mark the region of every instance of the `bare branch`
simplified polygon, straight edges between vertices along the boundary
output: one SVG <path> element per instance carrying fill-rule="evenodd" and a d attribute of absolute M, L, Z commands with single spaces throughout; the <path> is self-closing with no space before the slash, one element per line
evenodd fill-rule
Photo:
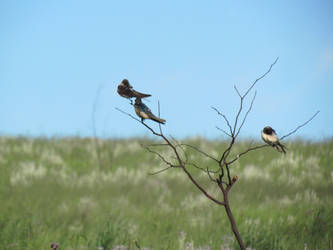
<path fill-rule="evenodd" d="M 174 142 L 177 148 L 178 147 L 179 147 L 184 151 L 180 142 L 171 135 L 169 135 L 170 137 Z"/>
<path fill-rule="evenodd" d="M 232 136 L 232 128 L 229 122 L 229 121 L 225 115 L 220 112 L 217 108 L 213 107 L 211 107 L 212 109 L 216 111 L 218 115 L 222 116 L 226 122 L 228 127 L 229 127 L 230 133 Z"/>
<path fill-rule="evenodd" d="M 269 68 L 263 75 L 256 79 L 253 83 L 247 90 L 244 95 L 241 95 L 236 86 L 234 86 L 234 88 L 239 96 L 240 98 L 240 106 L 238 112 L 236 116 L 234 125 L 233 129 L 233 133 L 230 134 L 234 135 L 237 128 L 237 125 L 239 117 L 243 108 L 243 101 L 250 91 L 251 91 L 258 81 L 265 77 L 271 70 L 272 68 L 276 63 L 278 59 L 278 56 L 275 61 L 271 64 Z"/>
<path fill-rule="evenodd" d="M 227 194 L 223 185 L 224 183 L 227 187 L 229 185 L 222 180 L 223 176 L 224 175 L 220 175 L 218 179 L 216 179 L 219 187 L 220 187 L 221 190 L 224 196 L 227 195 Z"/>
<path fill-rule="evenodd" d="M 97 90 L 96 93 L 95 98 L 93 103 L 92 118 L 93 134 L 94 138 L 96 139 L 97 137 L 96 126 L 95 122 L 97 109 L 98 100 L 101 92 L 104 86 L 102 85 L 100 85 Z"/>
<path fill-rule="evenodd" d="M 168 146 L 168 144 L 164 143 L 158 143 L 154 144 L 147 144 L 144 146 L 151 147 L 165 146 Z"/>
<path fill-rule="evenodd" d="M 177 139 L 176 139 L 171 135 L 169 135 L 170 137 L 176 144 L 177 145 L 181 146 L 181 145 Z"/>
<path fill-rule="evenodd" d="M 189 144 L 181 144 L 181 145 L 191 148 L 207 157 L 208 158 L 209 158 L 214 161 L 219 162 L 217 159 L 205 152 L 201 150 L 196 147 Z"/>
<path fill-rule="evenodd" d="M 93 104 L 92 115 L 92 121 L 93 137 L 93 141 L 97 158 L 99 170 L 101 170 L 102 166 L 102 164 L 100 148 L 99 142 L 97 137 L 96 122 L 96 116 L 98 100 L 101 92 L 104 86 L 102 85 L 100 85 L 97 90 Z"/>
<path fill-rule="evenodd" d="M 223 166 L 225 166 L 227 171 L 229 183 L 230 185 L 231 181 L 230 172 L 228 167 L 228 163 L 227 159 L 231 151 L 236 140 L 236 138 L 239 134 L 244 124 L 249 113 L 252 109 L 253 104 L 256 96 L 256 92 L 251 102 L 250 106 L 243 119 L 238 129 L 237 128 L 238 121 L 241 113 L 243 109 L 243 103 L 245 98 L 253 88 L 256 84 L 257 82 L 263 78 L 270 72 L 272 68 L 276 63 L 278 59 L 277 57 L 276 60 L 271 64 L 269 68 L 263 75 L 256 79 L 253 83 L 247 90 L 243 96 L 239 91 L 235 85 L 234 88 L 240 98 L 240 105 L 236 115 L 235 120 L 233 127 L 231 127 L 229 121 L 228 124 L 230 130 L 231 138 L 231 139 L 230 143 L 226 150 L 223 153 L 219 161 L 219 165 L 223 175 Z M 225 120 L 227 120 L 225 116 L 221 114 L 218 110 L 214 108 L 218 113 L 219 114 L 223 116 Z"/>
<path fill-rule="evenodd" d="M 279 58 L 278 56 L 275 61 L 271 64 L 268 70 L 261 76 L 254 81 L 254 82 L 246 92 L 243 96 L 243 98 L 247 96 L 247 95 L 252 89 L 256 84 L 257 82 L 263 78 L 270 72 L 272 68 L 277 62 Z"/>
<path fill-rule="evenodd" d="M 220 130 L 221 131 L 225 134 L 230 137 L 233 137 L 231 135 L 224 130 L 220 128 L 217 126 L 216 125 L 216 129 Z"/>
<path fill-rule="evenodd" d="M 317 117 L 317 114 L 321 111 L 317 111 L 315 114 L 304 123 L 300 125 L 289 133 L 285 135 L 280 138 L 280 141 L 289 136 L 293 134 L 299 129 L 307 124 L 312 120 L 313 120 L 316 115 Z"/>
<path fill-rule="evenodd" d="M 238 180 L 238 176 L 237 175 L 233 177 L 230 184 L 228 186 L 227 184 L 226 192 L 229 192 L 232 187 L 236 182 Z"/>
<path fill-rule="evenodd" d="M 234 88 L 240 98 L 242 98 L 242 96 L 236 86 L 235 84 L 234 87 Z"/>
<path fill-rule="evenodd" d="M 158 100 L 158 116 L 160 119 L 160 103 Z M 158 123 L 159 128 L 160 132 L 160 134 L 162 134 L 162 130 L 161 123 Z"/>
<path fill-rule="evenodd" d="M 226 205 L 226 202 L 223 202 L 218 200 L 212 196 L 197 182 L 187 170 L 184 166 L 183 168 L 184 172 L 185 172 L 195 186 L 209 199 L 218 204 L 224 206 Z"/>
<path fill-rule="evenodd" d="M 217 182 L 217 180 L 213 178 L 212 177 L 210 174 L 208 167 L 207 168 L 207 173 L 210 180 L 214 182 Z"/>
<path fill-rule="evenodd" d="M 243 108 L 243 103 L 244 97 L 242 96 L 240 96 L 240 106 L 236 116 L 233 129 L 233 132 L 230 134 L 235 135 L 235 133 L 237 126 L 238 120 Z M 237 88 L 236 89 L 237 91 Z"/>
<path fill-rule="evenodd" d="M 132 115 L 116 107 L 115 108 L 115 109 L 129 116 L 133 119 L 137 121 L 142 124 L 151 131 L 154 135 L 159 136 L 163 135 L 160 133 L 158 133 L 145 123 L 142 121 L 138 119 Z"/>
<path fill-rule="evenodd" d="M 186 165 L 190 165 L 208 174 L 212 173 L 215 174 L 219 172 L 219 170 L 215 171 L 209 170 L 207 166 L 205 170 L 204 168 L 198 166 L 194 163 L 190 162 L 187 162 Z"/>
<path fill-rule="evenodd" d="M 240 158 L 242 156 L 251 151 L 259 149 L 266 147 L 267 147 L 271 146 L 267 144 L 263 144 L 258 146 L 248 148 L 248 149 L 243 152 L 239 154 L 232 160 L 226 163 L 229 165 L 230 165 Z"/>
<path fill-rule="evenodd" d="M 159 135 L 166 141 L 173 150 L 176 156 L 180 166 L 192 182 L 207 198 L 220 205 L 225 206 L 226 204 L 227 203 L 218 200 L 209 194 L 194 178 L 188 171 L 183 161 L 182 161 L 176 148 L 163 134 Z"/>
<path fill-rule="evenodd" d="M 182 148 L 182 144 L 171 135 L 170 134 L 170 138 L 175 142 L 177 148 L 178 146 L 182 151 L 185 157 L 185 162 L 189 161 L 188 160 L 188 156 L 183 147 Z"/>
<path fill-rule="evenodd" d="M 232 148 L 234 143 L 235 143 L 235 139 L 234 134 L 231 139 L 230 143 L 226 150 L 224 151 L 219 161 L 218 160 L 220 168 L 223 170 L 223 164 L 226 164 L 226 160 Z"/>
<path fill-rule="evenodd" d="M 163 172 L 168 170 L 169 169 L 174 167 L 169 166 L 168 167 L 161 170 L 154 172 L 148 174 L 151 175 L 155 175 Z"/>
<path fill-rule="evenodd" d="M 230 173 L 230 170 L 228 164 L 225 164 L 226 170 L 227 168 L 227 173 L 228 177 L 229 185 L 231 185 L 232 181 Z"/>
<path fill-rule="evenodd" d="M 245 115 L 241 124 L 238 129 L 237 133 L 236 133 L 235 137 L 237 137 L 240 132 L 240 131 L 244 124 L 248 115 L 252 109 L 254 101 L 256 97 L 256 92 L 257 94 L 256 90 L 255 93 L 253 97 L 249 108 Z"/>
<path fill-rule="evenodd" d="M 157 152 L 153 150 L 152 150 L 148 147 L 141 144 L 141 146 L 147 150 L 147 151 L 156 155 L 160 158 L 163 162 L 171 167 L 175 167 L 177 166 L 173 164 L 164 158 L 164 156 Z"/>
<path fill-rule="evenodd" d="M 225 207 L 226 203 L 218 200 L 209 194 L 193 177 L 188 171 L 185 166 L 183 161 L 181 159 L 176 147 L 163 135 L 162 131 L 159 133 L 155 132 L 152 128 L 143 122 L 142 122 L 130 114 L 118 108 L 115 108 L 119 111 L 129 116 L 133 119 L 138 121 L 142 124 L 148 129 L 155 135 L 161 137 L 171 148 L 176 156 L 176 158 L 179 164 L 179 166 L 175 166 L 169 162 L 165 160 L 163 156 L 156 152 L 159 157 L 167 164 L 171 167 L 181 167 L 186 174 L 192 182 L 207 198 L 216 203 Z M 151 150 L 153 154 L 155 151 L 148 149 L 148 151 Z"/>
<path fill-rule="evenodd" d="M 120 111 L 120 112 L 129 116 L 133 119 L 141 123 L 142 123 L 141 120 L 140 120 L 132 115 L 116 107 L 114 108 L 119 111 Z"/>

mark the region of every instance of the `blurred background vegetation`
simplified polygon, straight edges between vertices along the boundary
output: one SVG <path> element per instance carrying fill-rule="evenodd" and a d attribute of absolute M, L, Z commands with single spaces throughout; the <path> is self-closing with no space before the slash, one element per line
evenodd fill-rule
<path fill-rule="evenodd" d="M 157 175 L 148 174 L 165 167 L 158 158 L 141 147 L 141 144 L 149 144 L 158 142 L 148 138 L 116 139 L 104 140 L 74 137 L 64 138 L 34 138 L 1 136 L 0 141 L 0 249 L 48 249 L 51 242 L 58 242 L 61 249 L 135 249 L 138 245 L 143 249 L 237 249 L 224 208 L 218 206 L 204 197 L 189 181 L 181 169 L 171 169 Z M 252 249 L 333 249 L 333 138 L 318 142 L 295 140 L 287 142 L 287 154 L 283 155 L 268 147 L 248 154 L 242 158 L 232 166 L 231 173 L 239 177 L 230 194 L 231 206 L 241 234 L 247 246 Z M 227 141 L 209 140 L 198 137 L 183 140 L 217 157 L 227 145 Z M 221 198 L 218 188 L 207 176 L 195 169 L 190 170 L 215 197 Z M 187 152 L 192 161 L 203 167 L 216 168 L 212 161 L 199 155 L 190 148 Z M 235 155 L 248 147 L 251 141 L 243 140 L 236 144 L 233 153 Z M 161 148 L 160 152 L 167 157 L 172 157 L 167 148 Z"/>

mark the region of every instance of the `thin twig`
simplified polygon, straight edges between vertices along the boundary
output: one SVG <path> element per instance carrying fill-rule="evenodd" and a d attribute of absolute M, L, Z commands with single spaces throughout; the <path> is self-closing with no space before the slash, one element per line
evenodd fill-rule
<path fill-rule="evenodd" d="M 240 98 L 242 98 L 242 96 L 236 86 L 235 84 L 234 87 L 234 88 Z"/>
<path fill-rule="evenodd" d="M 168 146 L 168 144 L 164 143 L 159 143 L 155 144 L 145 144 L 145 146 L 150 147 L 166 146 Z"/>
<path fill-rule="evenodd" d="M 232 134 L 235 134 L 236 128 L 237 130 L 237 125 L 239 117 L 241 113 L 243 106 L 243 101 L 250 91 L 251 91 L 258 81 L 265 77 L 271 70 L 272 68 L 276 63 L 278 59 L 278 56 L 275 61 L 271 64 L 268 70 L 261 76 L 254 81 L 254 82 L 248 89 L 244 95 L 240 95 L 240 93 L 237 88 L 238 87 L 234 86 L 235 89 L 240 98 L 240 106 L 238 112 L 236 116 Z"/>
<path fill-rule="evenodd" d="M 275 61 L 271 64 L 268 70 L 261 76 L 254 81 L 254 82 L 246 92 L 243 96 L 244 97 L 248 96 L 247 95 L 256 84 L 257 82 L 263 78 L 270 72 L 273 67 L 277 62 L 279 58 L 278 56 Z"/>
<path fill-rule="evenodd" d="M 237 155 L 234 159 L 227 162 L 228 165 L 230 165 L 240 158 L 242 156 L 251 151 L 259 149 L 270 146 L 271 145 L 266 144 L 262 144 L 264 145 L 261 145 L 253 147 L 248 148 L 248 149 L 241 153 Z"/>
<path fill-rule="evenodd" d="M 236 133 L 235 137 L 237 137 L 240 132 L 240 131 L 244 124 L 248 115 L 252 109 L 254 101 L 256 97 L 256 92 L 257 94 L 256 90 L 255 93 L 253 97 L 249 108 L 245 115 L 241 124 L 238 129 L 237 133 Z"/>
<path fill-rule="evenodd" d="M 158 100 L 158 116 L 160 119 L 160 103 Z M 158 123 L 159 128 L 160 132 L 160 134 L 162 134 L 162 130 L 161 123 Z"/>
<path fill-rule="evenodd" d="M 314 119 L 314 117 L 321 111 L 317 111 L 313 116 L 304 123 L 300 125 L 289 133 L 283 136 L 279 139 L 280 141 L 289 136 L 293 134 L 299 129 L 307 124 L 312 120 Z"/>
<path fill-rule="evenodd" d="M 232 136 L 232 128 L 229 122 L 229 121 L 225 115 L 221 113 L 218 109 L 212 106 L 211 108 L 217 112 L 217 114 L 223 117 L 228 127 L 229 127 L 230 133 Z"/>
<path fill-rule="evenodd" d="M 133 119 L 137 121 L 142 124 L 151 131 L 154 135 L 159 136 L 161 136 L 161 134 L 157 132 L 145 123 L 142 121 L 138 119 L 132 115 L 116 107 L 115 108 L 115 109 L 129 116 Z"/>
<path fill-rule="evenodd" d="M 98 169 L 101 170 L 103 164 L 102 164 L 100 148 L 99 142 L 97 137 L 96 120 L 96 116 L 98 100 L 101 92 L 104 86 L 102 85 L 100 85 L 97 90 L 95 98 L 93 103 L 92 118 L 93 139 L 93 141 L 98 163 Z"/>
<path fill-rule="evenodd" d="M 164 156 L 157 152 L 153 150 L 152 150 L 148 147 L 141 144 L 141 146 L 147 150 L 147 151 L 156 155 L 160 158 L 163 162 L 171 167 L 175 167 L 176 166 L 164 158 Z"/>
<path fill-rule="evenodd" d="M 226 204 L 227 203 L 218 200 L 212 196 L 198 183 L 187 169 L 183 162 L 182 161 L 177 150 L 175 146 L 171 144 L 171 143 L 162 133 L 161 136 L 170 146 L 173 150 L 176 156 L 180 166 L 181 166 L 183 170 L 192 182 L 207 198 L 220 205 L 225 206 Z"/>
<path fill-rule="evenodd" d="M 204 168 L 198 166 L 194 163 L 190 162 L 187 162 L 186 165 L 190 165 L 204 172 L 210 174 L 208 173 L 212 173 L 215 174 L 219 172 L 219 170 L 215 171 L 209 170 L 207 166 L 205 170 Z"/>
<path fill-rule="evenodd" d="M 142 123 L 141 120 L 138 119 L 132 115 L 116 107 L 114 108 L 119 111 L 120 111 L 120 112 L 129 116 L 133 119 L 141 123 Z"/>
<path fill-rule="evenodd" d="M 230 137 L 233 137 L 231 135 L 224 130 L 220 128 L 217 126 L 216 125 L 216 129 L 220 130 L 221 131 L 225 134 Z"/>
<path fill-rule="evenodd" d="M 208 167 L 207 168 L 207 173 L 210 180 L 214 182 L 217 182 L 217 180 L 213 178 L 212 177 L 210 174 Z"/>
<path fill-rule="evenodd" d="M 170 168 L 174 168 L 170 166 L 167 167 L 161 170 L 155 171 L 157 172 L 147 173 L 150 175 L 155 175 L 161 173 L 170 169 Z"/>
<path fill-rule="evenodd" d="M 240 106 L 236 116 L 234 124 L 233 131 L 232 135 L 235 135 L 235 133 L 237 126 L 238 120 L 243 108 L 243 103 L 245 96 L 241 96 L 237 88 L 236 87 L 235 85 L 234 87 L 235 89 L 240 98 Z"/>
<path fill-rule="evenodd" d="M 170 138 L 175 142 L 177 148 L 178 146 L 182 151 L 185 157 L 185 162 L 189 161 L 188 160 L 188 156 L 186 152 L 182 146 L 182 144 L 171 135 L 170 134 Z"/>
<path fill-rule="evenodd" d="M 188 144 L 184 144 L 185 143 L 181 144 L 181 145 L 191 148 L 200 153 L 208 158 L 209 158 L 214 161 L 218 162 L 218 160 L 212 156 L 205 152 L 192 145 Z"/>

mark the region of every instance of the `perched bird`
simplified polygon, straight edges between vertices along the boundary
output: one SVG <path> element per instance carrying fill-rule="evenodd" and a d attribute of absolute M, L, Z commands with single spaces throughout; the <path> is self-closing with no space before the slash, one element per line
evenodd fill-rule
<path fill-rule="evenodd" d="M 119 95 L 125 98 L 129 98 L 128 99 L 135 97 L 138 98 L 143 98 L 151 96 L 150 94 L 146 94 L 135 91 L 127 79 L 123 79 L 121 83 L 118 86 L 117 91 Z"/>
<path fill-rule="evenodd" d="M 143 122 L 144 119 L 150 119 L 156 122 L 160 123 L 165 124 L 166 121 L 163 119 L 156 117 L 151 111 L 141 100 L 142 99 L 138 97 L 135 99 L 135 103 L 134 106 L 136 114 L 140 117 L 142 122 Z"/>
<path fill-rule="evenodd" d="M 261 135 L 262 139 L 268 144 L 272 146 L 274 148 L 279 152 L 281 152 L 286 153 L 285 148 L 285 146 L 280 143 L 278 138 L 274 129 L 269 126 L 265 126 L 261 133 Z"/>

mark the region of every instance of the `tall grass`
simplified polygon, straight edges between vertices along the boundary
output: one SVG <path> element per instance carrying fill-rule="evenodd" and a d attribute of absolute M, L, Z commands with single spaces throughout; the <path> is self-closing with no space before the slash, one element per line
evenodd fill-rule
<path fill-rule="evenodd" d="M 237 244 L 234 240 L 224 210 L 208 200 L 188 181 L 180 169 L 172 169 L 157 175 L 148 174 L 164 167 L 157 157 L 143 150 L 140 143 L 152 143 L 149 139 L 137 138 L 125 140 L 100 140 L 102 167 L 99 168 L 93 140 L 89 138 L 47 138 L 0 137 L 0 249 L 47 249 L 52 242 L 59 242 L 61 249 L 107 249 L 120 248 L 135 249 L 139 244 L 141 248 L 162 249 L 214 249 L 237 248 Z M 299 141 L 292 141 L 287 144 L 288 152 L 285 156 L 269 148 L 248 154 L 232 166 L 232 175 L 238 175 L 239 179 L 230 194 L 231 205 L 242 236 L 248 247 L 254 249 L 333 249 L 333 139 L 318 143 Z M 209 141 L 202 138 L 186 140 L 190 143 L 213 155 L 218 155 L 227 144 L 223 141 Z M 190 170 L 212 194 L 220 197 L 219 191 L 208 178 L 195 169 Z M 215 168 L 213 163 L 189 150 L 190 158 L 205 167 Z M 247 147 L 249 141 L 242 141 L 235 148 L 234 154 Z M 161 153 L 170 157 L 170 152 L 161 148 Z"/>

